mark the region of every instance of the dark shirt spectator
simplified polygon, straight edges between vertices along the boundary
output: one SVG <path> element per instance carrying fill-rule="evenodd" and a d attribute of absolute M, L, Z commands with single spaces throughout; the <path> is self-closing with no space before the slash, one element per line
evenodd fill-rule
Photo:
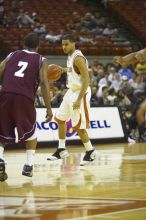
<path fill-rule="evenodd" d="M 97 86 L 96 88 L 95 86 L 91 88 L 91 100 L 90 101 L 91 107 L 97 107 L 98 106 L 98 102 L 97 91 Z"/>

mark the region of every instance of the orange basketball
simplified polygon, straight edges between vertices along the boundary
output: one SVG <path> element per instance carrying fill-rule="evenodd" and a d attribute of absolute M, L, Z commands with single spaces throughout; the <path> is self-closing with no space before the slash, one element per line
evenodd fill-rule
<path fill-rule="evenodd" d="M 49 65 L 48 66 L 48 80 L 56 81 L 60 78 L 62 73 L 61 66 L 60 66 L 56 64 L 51 64 Z"/>

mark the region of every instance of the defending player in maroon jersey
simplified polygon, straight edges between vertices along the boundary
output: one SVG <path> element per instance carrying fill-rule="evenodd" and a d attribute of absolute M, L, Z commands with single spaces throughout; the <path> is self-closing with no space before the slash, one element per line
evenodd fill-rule
<path fill-rule="evenodd" d="M 47 109 L 46 120 L 48 121 L 52 119 L 52 115 L 49 92 L 49 86 L 47 76 L 48 63 L 46 59 L 40 55 L 37 51 L 39 43 L 39 39 L 38 35 L 34 33 L 31 33 L 26 36 L 25 41 L 25 49 L 16 51 L 9 54 L 6 58 L 0 65 L 0 80 L 2 80 L 2 88 L 0 94 L 0 181 L 4 181 L 7 177 L 5 170 L 5 164 L 3 156 L 4 147 L 6 143 L 15 143 L 16 135 L 16 129 L 18 134 L 18 142 L 26 142 L 26 149 L 27 159 L 23 169 L 22 174 L 31 177 L 33 174 L 33 160 L 37 142 L 35 131 L 36 125 L 36 111 L 34 105 L 36 93 L 38 86 L 40 86 L 43 98 Z"/>

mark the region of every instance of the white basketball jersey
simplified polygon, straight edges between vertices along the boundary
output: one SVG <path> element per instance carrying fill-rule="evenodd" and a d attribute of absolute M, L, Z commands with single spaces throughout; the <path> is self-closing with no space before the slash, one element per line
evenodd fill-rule
<path fill-rule="evenodd" d="M 80 90 L 82 83 L 81 79 L 81 75 L 75 72 L 74 67 L 74 61 L 77 56 L 79 56 L 84 57 L 87 67 L 88 69 L 88 63 L 87 59 L 84 56 L 80 50 L 75 50 L 69 57 L 68 55 L 67 64 L 68 71 L 67 74 L 67 84 L 66 86 L 72 90 L 74 91 L 79 90 Z"/>

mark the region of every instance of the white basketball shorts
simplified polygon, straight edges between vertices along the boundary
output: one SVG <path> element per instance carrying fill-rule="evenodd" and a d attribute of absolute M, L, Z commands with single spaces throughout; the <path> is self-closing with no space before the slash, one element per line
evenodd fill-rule
<path fill-rule="evenodd" d="M 79 94 L 79 91 L 74 91 L 74 92 L 70 89 L 68 89 L 68 90 L 64 96 L 63 100 L 59 108 L 58 108 L 54 119 L 58 122 L 65 122 L 71 119 L 72 123 L 72 127 L 75 129 L 84 129 L 89 128 L 89 114 L 90 106 L 91 90 L 89 86 L 82 100 L 80 108 L 81 109 L 73 110 L 73 103 L 76 101 Z"/>

